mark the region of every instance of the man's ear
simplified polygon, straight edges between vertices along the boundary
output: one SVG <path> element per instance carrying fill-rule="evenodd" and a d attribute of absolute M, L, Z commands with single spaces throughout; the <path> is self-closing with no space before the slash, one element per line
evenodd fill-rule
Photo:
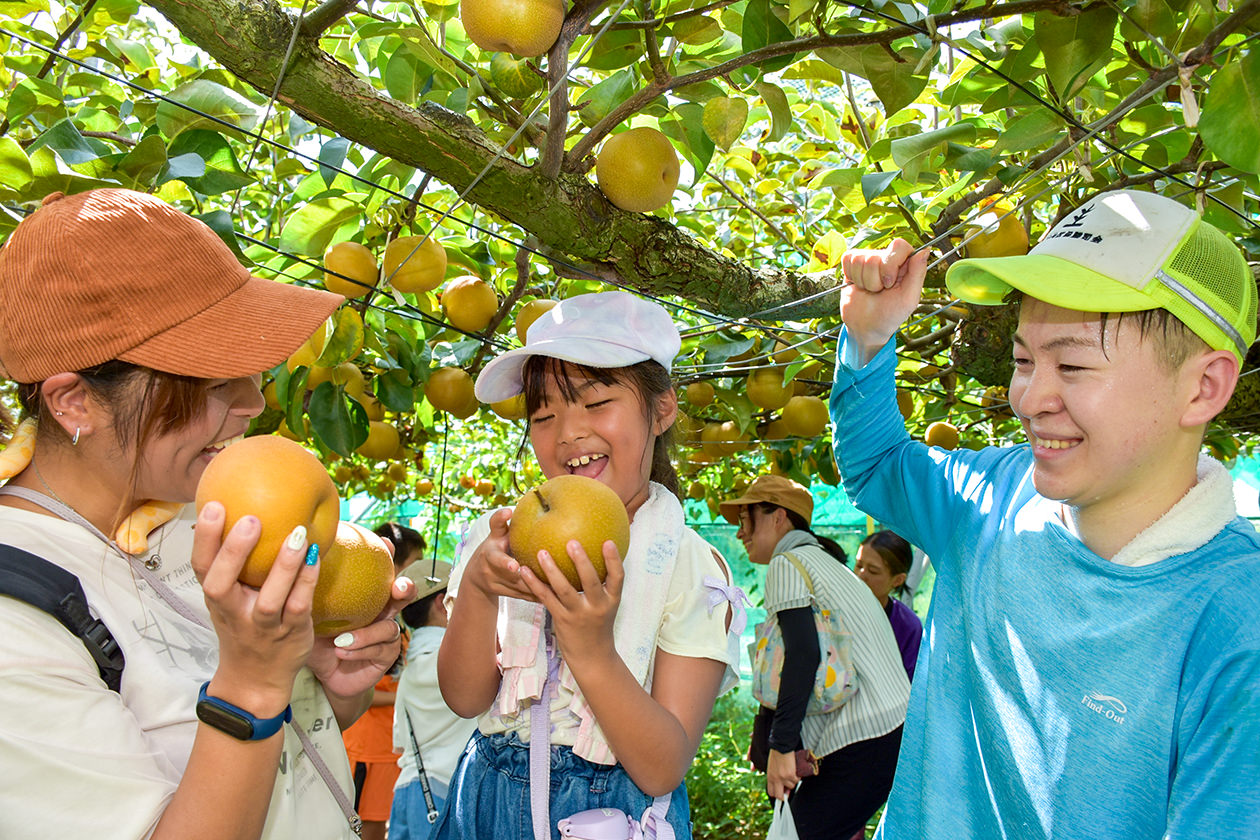
<path fill-rule="evenodd" d="M 677 419 L 678 411 L 677 394 L 672 388 L 656 397 L 654 401 L 654 415 L 653 432 L 657 435 L 662 434 L 672 426 Z"/>
<path fill-rule="evenodd" d="M 1183 372 L 1186 376 L 1189 398 L 1182 416 L 1181 425 L 1189 428 L 1206 425 L 1224 409 L 1232 395 L 1239 377 L 1240 369 L 1238 358 L 1230 351 L 1218 350 L 1209 352 L 1186 362 Z"/>

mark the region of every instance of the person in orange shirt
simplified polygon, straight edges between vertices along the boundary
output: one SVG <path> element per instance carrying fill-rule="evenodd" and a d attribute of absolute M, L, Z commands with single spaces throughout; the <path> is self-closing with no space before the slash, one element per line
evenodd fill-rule
<path fill-rule="evenodd" d="M 393 788 L 399 773 L 397 757 L 393 751 L 393 709 L 407 641 L 404 634 L 402 651 L 397 662 L 376 684 L 370 708 L 343 734 L 346 750 L 354 772 L 355 792 L 355 808 L 362 822 L 362 840 L 385 840 L 387 823 L 393 798 Z M 425 542 L 417 531 L 395 523 L 387 523 L 374 530 L 379 535 L 393 542 L 396 573 L 421 557 Z"/>

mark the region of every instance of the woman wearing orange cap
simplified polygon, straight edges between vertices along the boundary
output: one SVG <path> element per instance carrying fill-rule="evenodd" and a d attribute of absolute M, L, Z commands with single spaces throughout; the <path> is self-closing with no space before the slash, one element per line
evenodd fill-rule
<path fill-rule="evenodd" d="M 56 194 L 16 227 L 0 251 L 0 376 L 15 381 L 27 429 L 35 428 L 33 449 L 8 467 L 12 476 L 0 490 L 0 541 L 18 576 L 47 562 L 78 577 L 89 612 L 107 628 L 123 656 L 95 661 L 90 647 L 102 647 L 98 626 L 84 641 L 66 630 L 53 615 L 14 598 L 0 598 L 0 772 L 14 793 L 0 810 L 0 836 L 123 838 L 353 838 L 345 799 L 352 786 L 339 731 L 361 712 L 373 685 L 399 652 L 397 625 L 390 619 L 414 588 L 400 581 L 385 615 L 338 646 L 313 636 L 310 608 L 320 555 L 301 525 L 292 532 L 260 590 L 237 583 L 238 572 L 260 533 L 257 518 L 245 517 L 223 537 L 224 510 L 218 503 L 207 503 L 196 520 L 188 507 L 147 537 L 148 550 L 130 555 L 112 536 L 129 513 L 150 499 L 174 506 L 191 501 L 204 467 L 224 446 L 244 434 L 262 407 L 258 374 L 290 355 L 339 304 L 340 297 L 252 277 L 208 227 L 150 195 L 105 188 L 67 197 Z"/>
<path fill-rule="evenodd" d="M 835 541 L 814 534 L 810 528 L 814 503 L 808 488 L 781 476 L 767 475 L 757 478 L 741 496 L 720 503 L 721 514 L 734 525 L 752 563 L 768 565 L 764 596 L 765 610 L 779 625 L 784 645 L 776 708 L 762 708 L 755 722 L 751 759 L 767 775 L 767 793 L 774 799 L 788 799 L 798 836 L 803 840 L 850 840 L 885 801 L 891 787 L 910 688 L 889 622 L 869 588 L 846 566 L 846 553 Z M 838 615 L 851 635 L 850 653 L 855 691 L 838 709 L 813 714 L 809 705 L 822 654 L 813 605 Z M 817 757 L 817 773 L 803 777 L 796 753 L 802 747 Z"/>

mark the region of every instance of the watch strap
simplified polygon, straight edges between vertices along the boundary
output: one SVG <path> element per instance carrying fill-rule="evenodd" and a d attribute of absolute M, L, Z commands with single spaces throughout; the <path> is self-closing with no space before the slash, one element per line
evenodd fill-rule
<path fill-rule="evenodd" d="M 208 694 L 209 680 L 201 685 L 197 704 L 198 718 L 203 722 L 240 740 L 254 741 L 263 740 L 277 733 L 284 724 L 292 721 L 292 709 L 290 704 L 279 715 L 269 718 L 258 718 L 245 710 L 227 701 Z M 228 728 L 222 725 L 219 720 L 202 714 L 202 709 L 205 704 L 211 705 L 233 717 L 239 719 L 243 725 L 241 729 Z"/>

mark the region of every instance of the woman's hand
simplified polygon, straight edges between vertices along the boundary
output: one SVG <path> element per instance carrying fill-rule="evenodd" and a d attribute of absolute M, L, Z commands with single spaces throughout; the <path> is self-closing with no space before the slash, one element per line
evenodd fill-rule
<path fill-rule="evenodd" d="M 222 505 L 212 501 L 204 506 L 197 519 L 191 563 L 202 589 L 219 642 L 219 665 L 213 679 L 213 694 L 265 718 L 278 714 L 288 705 L 296 675 L 310 654 L 314 640 L 311 609 L 318 568 L 304 564 L 307 548 L 305 528 L 298 527 L 286 540 L 261 588 L 256 589 L 239 582 L 238 577 L 262 530 L 258 518 L 248 515 L 237 522 L 226 537 L 222 537 L 225 512 Z"/>
<path fill-rule="evenodd" d="M 390 601 L 374 622 L 364 627 L 332 637 L 316 637 L 307 663 L 328 694 L 339 698 L 358 698 L 374 687 L 384 673 L 396 662 L 401 650 L 401 628 L 395 618 L 400 610 L 415 599 L 416 590 L 414 582 L 404 576 L 394 580 Z"/>
<path fill-rule="evenodd" d="M 624 568 L 616 545 L 610 540 L 604 542 L 602 549 L 607 574 L 602 584 L 593 565 L 578 540 L 570 540 L 566 547 L 583 588 L 578 592 L 568 580 L 547 551 L 540 551 L 538 559 L 547 581 L 540 580 L 528 566 L 521 569 L 520 577 L 531 593 L 531 599 L 541 602 L 551 614 L 555 635 L 561 654 L 570 667 L 580 669 L 583 661 L 599 661 L 616 654 L 613 642 L 613 626 L 619 605 L 624 579 Z"/>
<path fill-rule="evenodd" d="M 770 748 L 767 762 L 766 785 L 768 795 L 773 799 L 786 799 L 799 782 L 799 778 L 796 773 L 796 761 L 794 753 L 784 753 Z"/>

